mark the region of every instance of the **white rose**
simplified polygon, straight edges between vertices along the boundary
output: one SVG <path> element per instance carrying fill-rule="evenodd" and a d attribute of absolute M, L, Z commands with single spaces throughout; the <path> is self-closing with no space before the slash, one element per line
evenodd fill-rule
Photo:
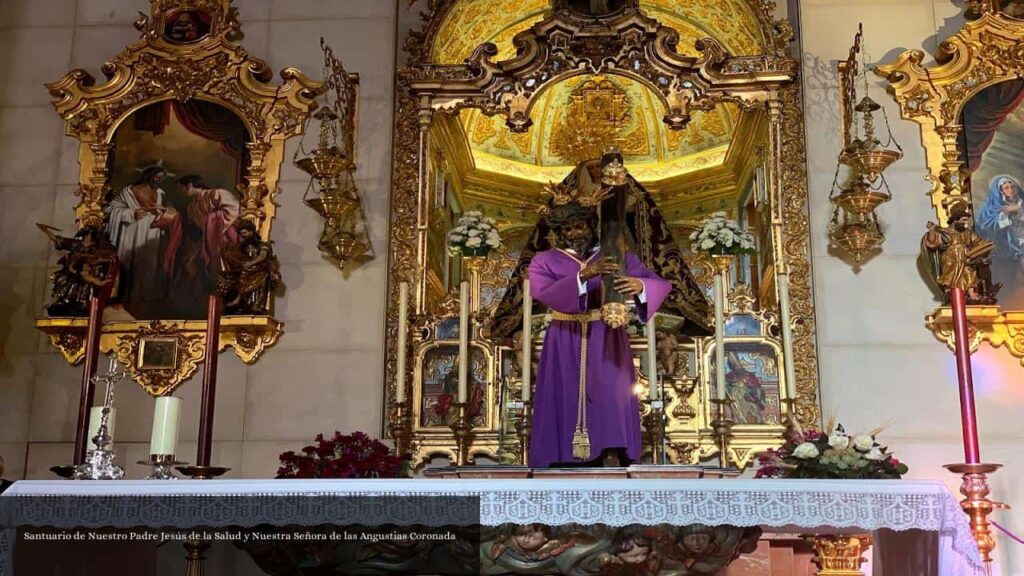
<path fill-rule="evenodd" d="M 800 459 L 813 459 L 818 457 L 820 453 L 816 445 L 810 442 L 805 442 L 796 447 L 796 448 L 793 452 L 793 456 Z"/>
<path fill-rule="evenodd" d="M 700 248 L 704 250 L 708 250 L 713 249 L 716 245 L 715 241 L 710 239 L 704 239 L 700 244 Z"/>
<path fill-rule="evenodd" d="M 466 241 L 465 245 L 470 248 L 474 248 L 482 246 L 482 240 L 478 237 L 473 237 Z"/>
<path fill-rule="evenodd" d="M 865 460 L 876 461 L 881 461 L 885 459 L 885 454 L 879 447 L 875 446 L 870 449 L 864 456 Z"/>
<path fill-rule="evenodd" d="M 829 436 L 828 442 L 830 447 L 837 450 L 843 450 L 849 447 L 850 441 L 849 437 L 844 432 L 836 431 Z"/>
<path fill-rule="evenodd" d="M 853 440 L 853 444 L 855 449 L 861 452 L 868 452 L 874 445 L 874 440 L 872 437 L 865 435 L 858 435 Z"/>
<path fill-rule="evenodd" d="M 478 230 L 469 230 L 468 235 L 471 239 L 472 238 L 480 236 L 481 232 Z"/>

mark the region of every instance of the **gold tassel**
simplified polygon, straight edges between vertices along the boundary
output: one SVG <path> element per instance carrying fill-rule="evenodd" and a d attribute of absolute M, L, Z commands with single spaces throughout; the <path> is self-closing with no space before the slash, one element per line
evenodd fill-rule
<path fill-rule="evenodd" d="M 573 449 L 573 457 L 578 460 L 585 460 L 589 459 L 591 450 L 589 438 L 587 432 L 581 429 L 577 429 L 574 434 L 572 443 Z"/>

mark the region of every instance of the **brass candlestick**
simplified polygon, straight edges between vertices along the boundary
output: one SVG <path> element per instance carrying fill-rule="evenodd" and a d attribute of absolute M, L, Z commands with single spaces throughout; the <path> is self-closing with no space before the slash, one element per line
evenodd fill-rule
<path fill-rule="evenodd" d="M 450 405 L 456 410 L 454 421 L 450 425 L 455 437 L 457 446 L 457 466 L 465 466 L 469 464 L 470 455 L 469 453 L 473 426 L 469 416 L 469 408 L 470 406 L 468 402 L 455 402 Z"/>
<path fill-rule="evenodd" d="M 532 429 L 532 401 L 522 401 L 523 406 L 520 417 L 516 422 L 515 427 L 521 450 L 520 458 L 522 465 L 527 466 L 529 461 L 530 438 Z"/>
<path fill-rule="evenodd" d="M 647 412 L 642 419 L 645 432 L 651 447 L 651 459 L 652 464 L 662 464 L 666 463 L 666 454 L 664 448 L 664 442 L 667 420 L 665 414 L 665 407 L 670 400 L 661 398 L 653 399 L 649 398 L 643 401 L 649 408 Z"/>
<path fill-rule="evenodd" d="M 786 428 L 787 435 L 791 435 L 798 432 L 802 429 L 796 409 L 796 398 L 786 398 L 780 400 L 780 403 L 783 407 L 783 424 Z"/>
<path fill-rule="evenodd" d="M 399 403 L 395 402 L 395 414 L 389 425 L 389 433 L 395 444 L 395 448 L 396 452 L 400 457 L 411 453 L 412 423 L 412 415 L 411 400 L 406 400 Z"/>
<path fill-rule="evenodd" d="M 967 513 L 970 519 L 971 530 L 977 544 L 987 574 L 991 573 L 992 552 L 995 547 L 995 542 L 992 536 L 991 527 L 988 517 L 995 509 L 1008 509 L 1007 505 L 989 499 L 990 489 L 986 477 L 1003 466 L 1000 464 L 978 463 L 976 464 L 951 464 L 944 467 L 952 472 L 962 475 L 963 481 L 959 491 L 966 497 L 961 503 L 962 509 Z"/>
<path fill-rule="evenodd" d="M 710 402 L 716 406 L 715 412 L 716 414 L 715 418 L 710 424 L 718 446 L 720 457 L 720 465 L 723 469 L 729 467 L 729 449 L 731 442 L 733 422 L 728 416 L 728 407 L 734 402 L 726 397 L 725 399 L 712 399 Z"/>
<path fill-rule="evenodd" d="M 172 472 L 172 467 L 189 464 L 186 462 L 177 461 L 175 455 L 171 454 L 151 454 L 149 460 L 143 460 L 137 461 L 137 464 L 151 466 L 152 468 L 152 473 L 144 479 L 149 480 L 175 480 L 179 478 Z"/>
<path fill-rule="evenodd" d="M 205 554 L 213 544 L 208 540 L 187 540 L 183 545 L 186 551 L 186 576 L 205 576 L 205 564 L 206 558 Z"/>

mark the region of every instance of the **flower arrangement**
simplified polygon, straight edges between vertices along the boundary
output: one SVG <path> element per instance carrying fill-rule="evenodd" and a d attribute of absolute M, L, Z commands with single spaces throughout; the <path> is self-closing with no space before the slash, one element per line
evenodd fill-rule
<path fill-rule="evenodd" d="M 306 446 L 298 453 L 291 451 L 280 454 L 281 465 L 276 478 L 394 478 L 408 476 L 408 457 L 395 455 L 386 445 L 362 432 L 355 432 L 346 436 L 337 431 L 328 439 L 322 434 L 318 434 L 313 445 Z"/>
<path fill-rule="evenodd" d="M 830 425 L 827 432 L 797 429 L 791 433 L 787 443 L 777 450 L 770 450 L 758 456 L 757 478 L 866 479 L 898 479 L 908 471 L 908 467 L 902 463 L 886 448 L 876 441 L 876 435 L 881 429 L 862 435 L 848 435 L 841 424 L 834 428 Z"/>
<path fill-rule="evenodd" d="M 756 251 L 754 237 L 745 229 L 741 228 L 739 224 L 735 221 L 728 219 L 725 212 L 716 212 L 702 222 L 700 229 L 692 233 L 689 238 L 693 249 L 717 255 L 732 255 L 752 253 Z"/>
<path fill-rule="evenodd" d="M 458 222 L 457 226 L 450 230 L 447 237 L 449 252 L 455 256 L 461 255 L 466 256 L 485 256 L 492 250 L 499 249 L 502 245 L 502 240 L 497 228 L 496 222 L 492 218 L 484 217 L 480 211 L 470 211 L 464 213 Z"/>

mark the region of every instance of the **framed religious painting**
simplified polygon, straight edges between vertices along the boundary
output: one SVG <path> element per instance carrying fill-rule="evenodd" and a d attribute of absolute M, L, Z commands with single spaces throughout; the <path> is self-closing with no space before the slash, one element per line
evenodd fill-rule
<path fill-rule="evenodd" d="M 92 317 L 100 325 L 97 350 L 115 355 L 150 394 L 165 395 L 189 378 L 207 352 L 202 342 L 211 295 L 221 298 L 223 316 L 217 351 L 230 346 L 245 363 L 252 363 L 281 336 L 281 323 L 273 318 L 273 302 L 282 280 L 270 241 L 285 140 L 300 134 L 325 86 L 290 68 L 276 85 L 265 63 L 250 56 L 236 40 L 240 37 L 239 13 L 229 0 L 153 0 L 151 13 L 136 22 L 141 38 L 102 66 L 107 80 L 97 83 L 85 70 L 74 70 L 48 87 L 58 113 L 65 119 L 67 135 L 79 141 L 80 177 L 75 212 L 79 231 L 66 237 L 42 225 L 54 247 L 66 252 L 54 277 L 53 301 L 37 324 L 73 365 L 86 357 L 86 333 Z M 90 307 L 95 299 L 103 310 Z"/>
<path fill-rule="evenodd" d="M 972 273 L 966 290 L 968 320 L 977 331 L 972 347 L 985 340 L 995 347 L 1004 346 L 1013 356 L 1024 359 L 1024 177 L 1024 163 L 1019 152 L 1024 142 L 1024 81 L 1020 77 L 1019 47 L 1024 40 L 1024 10 L 1016 0 L 982 0 L 973 3 L 965 26 L 942 44 L 943 52 L 935 57 L 941 63 L 929 68 L 920 67 L 920 54 L 905 51 L 893 63 L 878 67 L 878 73 L 888 79 L 903 116 L 920 124 L 932 188 L 931 196 L 936 215 L 923 242 L 921 268 L 942 305 L 926 318 L 928 327 L 938 339 L 953 347 L 952 315 L 939 273 L 957 260 L 953 254 L 934 241 L 949 237 L 950 231 L 959 231 L 975 249 L 967 251 L 965 264 Z"/>

